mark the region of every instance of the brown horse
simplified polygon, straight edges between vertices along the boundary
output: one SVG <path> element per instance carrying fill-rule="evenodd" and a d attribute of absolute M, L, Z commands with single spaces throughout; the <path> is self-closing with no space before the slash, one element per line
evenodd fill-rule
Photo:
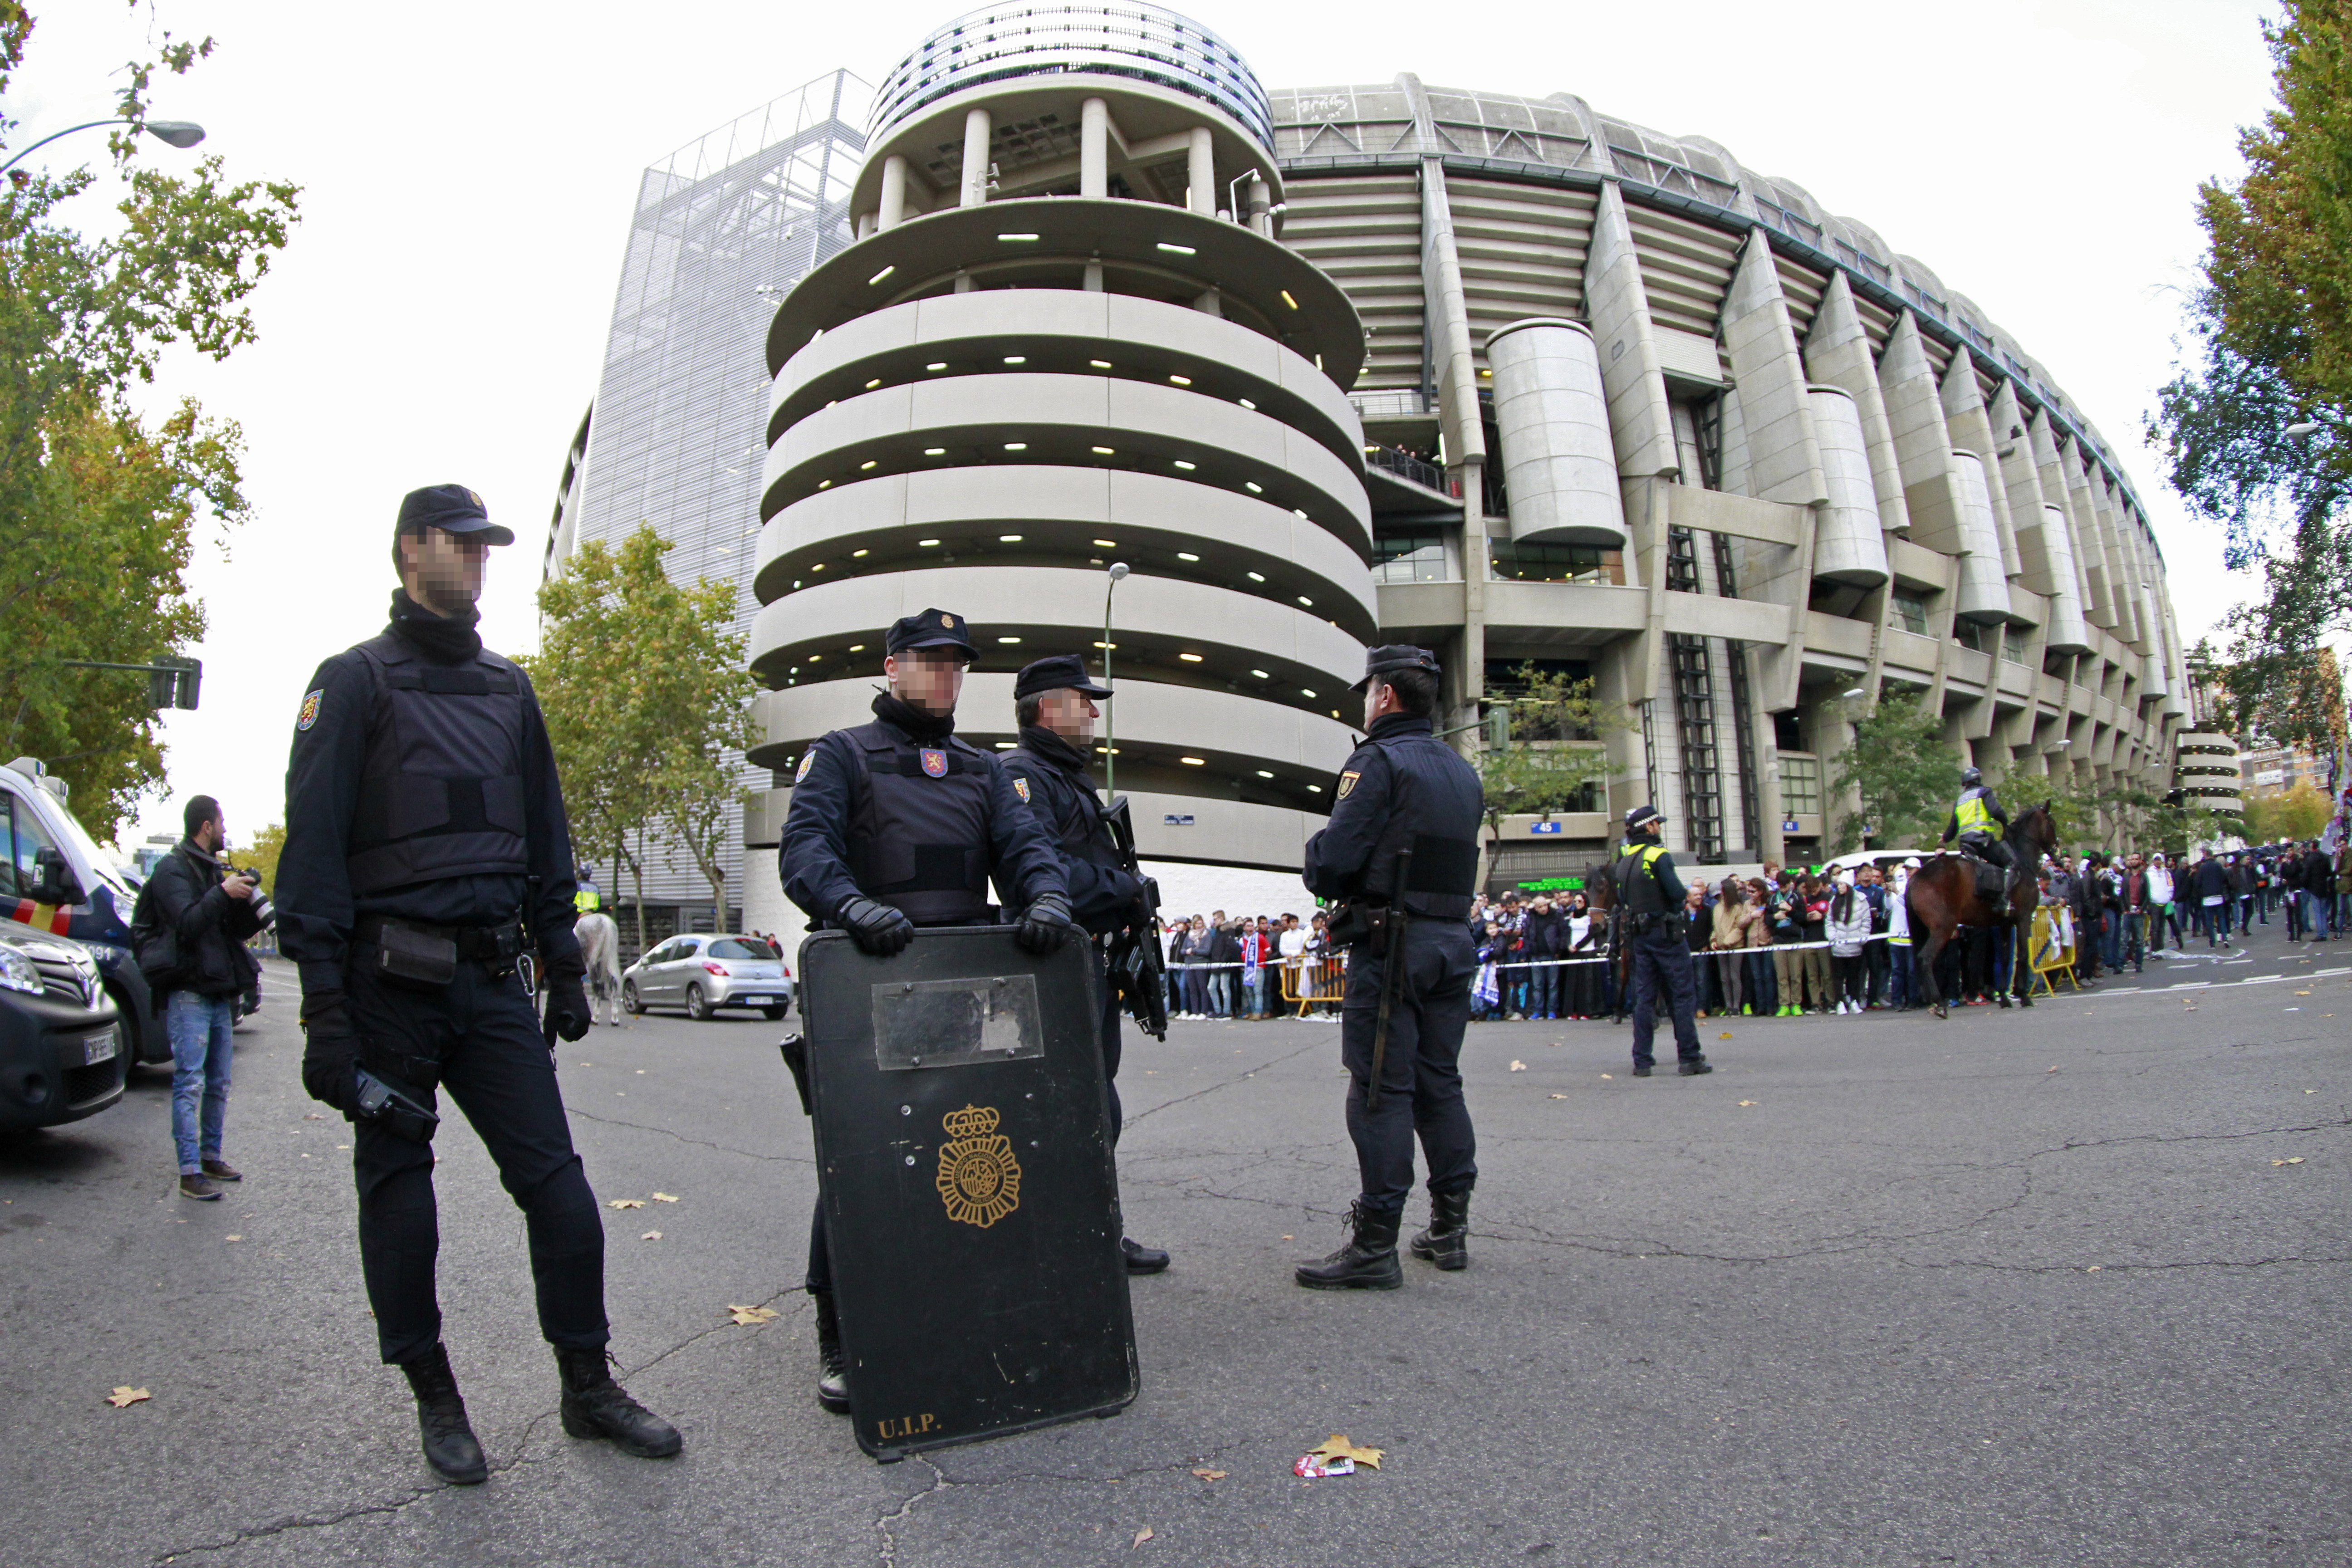
<path fill-rule="evenodd" d="M 1591 917 L 1610 933 L 1601 940 L 1601 951 L 1608 959 L 1611 985 L 1616 999 L 1616 1018 L 1621 1023 L 1630 1004 L 1628 996 L 1632 965 L 1631 944 L 1618 931 L 1618 923 L 1623 916 L 1616 904 L 1614 882 L 1611 873 L 1612 863 L 1590 864 L 1584 868 L 1584 890 Z"/>
<path fill-rule="evenodd" d="M 2004 907 L 1979 895 L 1976 860 L 1958 854 L 1937 854 L 1910 877 L 1906 907 L 1916 948 L 1915 982 L 1939 1018 L 1948 1016 L 1947 1004 L 1939 991 L 1936 976 L 1937 958 L 1958 927 L 2009 929 L 2011 942 L 2011 991 L 2000 997 L 2000 1006 L 2009 1007 L 2011 993 L 2031 1007 L 2030 973 L 2022 956 L 2038 899 L 2037 881 L 2041 858 L 2055 850 L 2054 828 L 2046 800 L 2011 821 L 2003 837 L 2019 870 Z"/>

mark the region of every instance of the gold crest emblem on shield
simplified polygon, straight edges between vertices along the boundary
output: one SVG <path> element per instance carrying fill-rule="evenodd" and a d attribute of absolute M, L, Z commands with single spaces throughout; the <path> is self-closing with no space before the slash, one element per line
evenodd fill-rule
<path fill-rule="evenodd" d="M 1008 1138 L 995 1131 L 1000 1119 L 997 1110 L 969 1105 L 942 1118 L 950 1140 L 941 1147 L 936 1184 L 950 1219 L 986 1229 L 1018 1208 L 1022 1173 Z"/>

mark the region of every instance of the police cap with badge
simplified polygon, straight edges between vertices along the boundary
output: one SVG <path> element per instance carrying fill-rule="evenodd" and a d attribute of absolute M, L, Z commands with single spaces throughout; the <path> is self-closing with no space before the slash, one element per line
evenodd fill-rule
<path fill-rule="evenodd" d="M 916 649 L 948 647 L 961 649 L 967 664 L 978 658 L 978 651 L 970 639 L 968 628 L 961 617 L 933 608 L 928 608 L 915 615 L 902 617 L 893 623 L 886 637 L 886 653 L 891 656 Z"/>

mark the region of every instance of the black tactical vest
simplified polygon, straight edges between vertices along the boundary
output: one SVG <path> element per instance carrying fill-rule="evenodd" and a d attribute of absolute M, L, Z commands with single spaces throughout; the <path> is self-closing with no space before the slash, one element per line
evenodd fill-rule
<path fill-rule="evenodd" d="M 1024 749 L 1006 753 L 1002 762 L 1017 781 L 1025 781 L 1030 790 L 1046 792 L 1045 805 L 1054 825 L 1055 846 L 1064 858 L 1114 869 L 1123 868 L 1123 861 L 1104 823 L 1098 795 L 1051 760 Z"/>
<path fill-rule="evenodd" d="M 375 687 L 347 863 L 352 893 L 364 896 L 430 880 L 480 875 L 523 876 L 528 869 L 523 755 L 525 682 L 506 659 L 486 650 L 462 665 L 435 664 L 390 632 L 359 645 Z"/>
<path fill-rule="evenodd" d="M 992 910 L 987 895 L 992 838 L 992 760 L 952 735 L 937 746 L 921 746 L 878 721 L 838 731 L 860 781 L 846 844 L 849 868 L 862 894 L 901 910 L 917 925 L 985 921 Z"/>
<path fill-rule="evenodd" d="M 1446 745 L 1418 731 L 1370 740 L 1382 748 L 1391 765 L 1391 784 L 1387 816 L 1366 872 L 1365 891 L 1414 915 L 1461 920 L 1470 912 L 1476 879 L 1482 792 L 1475 771 Z M 1400 897 L 1393 886 L 1396 853 L 1406 847 L 1413 851 L 1406 887 Z"/>

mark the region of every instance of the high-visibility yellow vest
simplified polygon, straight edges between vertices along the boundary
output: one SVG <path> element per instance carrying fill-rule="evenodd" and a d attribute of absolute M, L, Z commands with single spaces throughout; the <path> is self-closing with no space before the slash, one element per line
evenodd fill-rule
<path fill-rule="evenodd" d="M 1962 834 L 1976 833 L 1997 834 L 1997 826 L 1984 802 L 1983 792 L 1979 789 L 1972 789 L 1964 793 L 1955 808 L 1959 828 Z"/>
<path fill-rule="evenodd" d="M 574 901 L 576 913 L 593 912 L 599 908 L 600 895 L 592 888 L 583 888 L 576 890 Z"/>

